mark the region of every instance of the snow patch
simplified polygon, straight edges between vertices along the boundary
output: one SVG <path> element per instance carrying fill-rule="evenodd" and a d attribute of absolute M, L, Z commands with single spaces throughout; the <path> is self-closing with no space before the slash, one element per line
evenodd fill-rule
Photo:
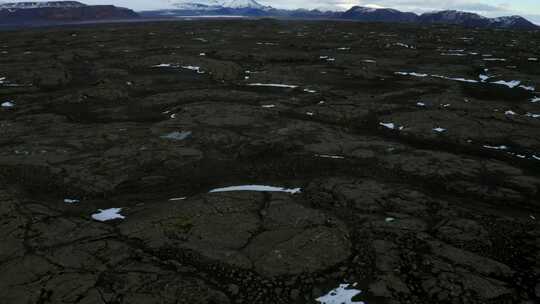
<path fill-rule="evenodd" d="M 482 60 L 487 61 L 499 61 L 503 62 L 507 60 L 503 58 L 485 58 Z"/>
<path fill-rule="evenodd" d="M 111 220 L 120 219 L 125 219 L 125 216 L 121 215 L 120 213 L 122 210 L 122 208 L 112 208 L 108 209 L 98 209 L 99 213 L 92 214 L 91 218 L 97 221 L 103 222 Z"/>
<path fill-rule="evenodd" d="M 336 155 L 323 155 L 317 154 L 316 157 L 324 158 L 337 159 L 345 159 L 345 157 Z"/>
<path fill-rule="evenodd" d="M 484 145 L 483 147 L 487 149 L 500 150 L 508 150 L 508 147 L 504 145 L 496 146 Z"/>
<path fill-rule="evenodd" d="M 492 82 L 490 83 L 494 84 L 503 85 L 509 87 L 509 88 L 513 88 L 519 86 L 521 82 L 516 80 L 509 81 L 499 80 L 500 81 Z"/>
<path fill-rule="evenodd" d="M 175 198 L 170 198 L 169 201 L 178 201 L 187 199 L 187 197 L 179 197 Z"/>
<path fill-rule="evenodd" d="M 389 129 L 393 129 L 391 130 L 395 129 L 395 124 L 393 123 L 385 123 L 381 122 L 378 124 Z"/>
<path fill-rule="evenodd" d="M 242 185 L 240 186 L 233 186 L 221 188 L 214 189 L 209 191 L 209 193 L 229 192 L 236 191 L 245 191 L 266 192 L 283 192 L 293 194 L 300 193 L 302 188 L 295 188 L 291 189 L 279 187 L 270 186 L 262 185 Z"/>
<path fill-rule="evenodd" d="M 446 129 L 439 127 L 435 128 L 432 130 L 438 133 L 441 133 L 446 131 Z"/>
<path fill-rule="evenodd" d="M 166 139 L 179 141 L 184 140 L 191 136 L 193 132 L 189 131 L 184 131 L 180 132 L 176 131 L 165 135 L 161 136 L 161 138 Z"/>
<path fill-rule="evenodd" d="M 200 74 L 204 74 L 205 72 L 201 70 L 201 67 L 197 66 L 188 65 L 186 66 L 181 66 L 181 68 L 189 70 L 195 71 Z"/>
<path fill-rule="evenodd" d="M 296 88 L 299 86 L 295 85 L 282 84 L 264 83 L 251 83 L 247 85 L 250 86 L 257 86 L 270 87 L 287 88 Z"/>
<path fill-rule="evenodd" d="M 351 300 L 357 295 L 362 293 L 362 291 L 357 289 L 351 288 L 356 286 L 356 284 L 340 284 L 339 287 L 332 290 L 327 294 L 316 299 L 316 301 L 322 304 L 365 304 L 361 301 L 359 302 Z"/>
<path fill-rule="evenodd" d="M 11 108 L 15 106 L 14 102 L 12 101 L 6 101 L 7 102 L 3 102 L 1 105 L 1 107 L 6 108 Z"/>

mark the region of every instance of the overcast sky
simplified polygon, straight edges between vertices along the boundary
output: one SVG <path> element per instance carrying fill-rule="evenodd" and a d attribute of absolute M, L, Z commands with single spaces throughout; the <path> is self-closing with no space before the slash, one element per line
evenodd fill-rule
<path fill-rule="evenodd" d="M 356 5 L 374 5 L 394 8 L 406 11 L 413 11 L 418 13 L 429 11 L 447 9 L 454 9 L 475 12 L 490 17 L 517 14 L 524 16 L 539 24 L 540 24 L 540 0 L 258 0 L 261 4 L 268 5 L 278 8 L 313 8 L 336 9 L 344 10 Z M 118 6 L 127 7 L 137 10 L 155 9 L 171 7 L 168 0 L 78 0 L 88 4 L 114 4 Z M 197 0 L 177 0 L 188 2 L 197 2 Z M 0 0 L 0 2 L 13 2 L 9 0 Z"/>

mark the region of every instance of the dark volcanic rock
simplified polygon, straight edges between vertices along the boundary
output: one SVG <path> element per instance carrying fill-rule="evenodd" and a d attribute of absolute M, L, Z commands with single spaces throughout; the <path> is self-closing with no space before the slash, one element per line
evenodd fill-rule
<path fill-rule="evenodd" d="M 0 32 L 0 227 L 0 303 L 214 303 L 308 304 L 343 283 L 362 291 L 353 301 L 371 303 L 533 303 L 538 298 L 540 273 L 540 146 L 539 37 L 534 32 L 498 31 L 447 26 L 364 24 L 345 22 L 303 22 L 267 20 L 221 21 L 217 20 L 81 26 Z M 221 187 L 248 186 L 246 191 L 210 192 Z M 273 186 L 282 192 L 256 192 L 252 185 Z"/>

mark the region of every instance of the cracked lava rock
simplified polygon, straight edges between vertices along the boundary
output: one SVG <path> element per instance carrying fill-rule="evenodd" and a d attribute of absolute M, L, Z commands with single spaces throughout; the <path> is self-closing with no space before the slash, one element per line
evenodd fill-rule
<path fill-rule="evenodd" d="M 538 32 L 462 29 L 457 27 L 258 20 L 238 21 L 231 20 L 95 25 L 0 32 L 0 228 L 0 304 L 91 303 L 125 304 L 148 303 L 270 303 L 321 303 L 330 290 L 346 291 L 355 303 L 506 303 L 535 304 L 540 296 L 540 91 L 540 62 L 540 36 Z"/>

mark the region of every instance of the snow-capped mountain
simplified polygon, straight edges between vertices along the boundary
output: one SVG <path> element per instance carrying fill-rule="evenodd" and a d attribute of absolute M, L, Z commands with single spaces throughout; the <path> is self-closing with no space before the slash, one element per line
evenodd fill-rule
<path fill-rule="evenodd" d="M 421 14 L 417 20 L 421 23 L 435 23 L 459 25 L 467 27 L 492 28 L 519 29 L 529 29 L 531 30 L 538 29 L 538 27 L 524 18 L 519 16 L 511 16 L 495 18 L 489 18 L 473 13 L 452 10 L 442 11 Z"/>
<path fill-rule="evenodd" d="M 268 8 L 260 4 L 254 0 L 198 0 L 195 2 L 187 0 L 186 1 L 182 1 L 170 0 L 170 4 L 177 9 L 184 10 L 214 10 L 223 8 L 242 9 L 263 9 Z"/>
<path fill-rule="evenodd" d="M 441 23 L 452 24 L 475 23 L 483 23 L 488 22 L 488 18 L 482 16 L 474 13 L 465 12 L 453 10 L 446 10 L 442 11 L 431 12 L 425 13 L 420 16 L 420 21 L 426 23 Z"/>
<path fill-rule="evenodd" d="M 515 16 L 509 16 L 494 18 L 490 19 L 491 24 L 496 27 L 501 28 L 528 28 L 532 29 L 536 28 L 536 25 L 535 25 L 521 16 L 513 15 Z"/>
<path fill-rule="evenodd" d="M 47 8 L 65 8 L 82 7 L 87 5 L 80 2 L 74 1 L 52 1 L 48 2 L 27 2 L 5 3 L 0 3 L 0 9 L 26 9 Z"/>
<path fill-rule="evenodd" d="M 130 9 L 116 7 L 112 5 L 88 5 L 75 1 L 48 1 L 43 2 L 29 2 L 7 3 L 0 4 L 0 25 L 37 25 L 58 24 L 85 21 L 123 20 L 139 18 L 139 15 Z"/>

